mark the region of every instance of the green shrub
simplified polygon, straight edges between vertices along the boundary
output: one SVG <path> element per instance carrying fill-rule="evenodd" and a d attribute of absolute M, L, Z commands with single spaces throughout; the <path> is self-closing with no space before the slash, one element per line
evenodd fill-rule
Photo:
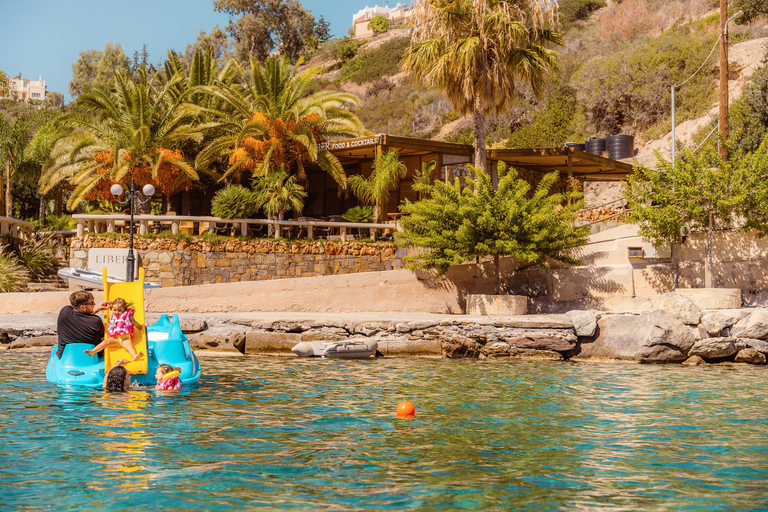
<path fill-rule="evenodd" d="M 240 185 L 230 185 L 218 191 L 217 191 L 212 201 L 211 211 L 213 215 L 224 219 L 247 218 L 251 216 L 257 209 L 257 205 L 252 192 L 246 188 Z"/>
<path fill-rule="evenodd" d="M 764 0 L 736 0 L 733 4 L 731 10 L 734 12 L 741 10 L 745 13 L 741 18 L 736 20 L 739 23 L 744 24 L 749 23 L 761 16 L 768 15 L 768 3 Z"/>
<path fill-rule="evenodd" d="M 342 217 L 349 222 L 360 223 L 368 223 L 373 222 L 373 206 L 356 206 L 349 209 Z"/>
<path fill-rule="evenodd" d="M 225 242 L 231 240 L 232 238 L 227 236 L 221 235 L 215 233 L 210 231 L 207 231 L 198 236 L 200 239 L 207 242 L 211 244 L 216 244 Z"/>
<path fill-rule="evenodd" d="M 576 140 L 577 125 L 583 116 L 583 112 L 578 103 L 575 88 L 565 86 L 552 92 L 546 104 L 541 110 L 532 112 L 532 121 L 525 124 L 513 132 L 509 138 L 503 145 L 508 148 L 559 147 L 569 140 Z"/>
<path fill-rule="evenodd" d="M 390 89 L 384 87 L 379 89 L 375 94 L 367 95 L 364 99 L 364 106 L 356 112 L 365 127 L 375 133 L 389 133 L 395 135 L 413 135 L 424 136 L 428 130 L 434 127 L 438 129 L 446 122 L 445 118 L 451 115 L 448 104 L 438 90 L 424 90 L 409 84 L 404 84 Z"/>
<path fill-rule="evenodd" d="M 9 252 L 6 248 L 0 247 L 0 293 L 16 292 L 22 290 L 26 285 L 29 280 L 30 276 L 28 271 L 14 255 Z"/>
<path fill-rule="evenodd" d="M 658 37 L 639 44 L 628 45 L 624 50 L 584 63 L 574 77 L 573 83 L 579 84 L 579 100 L 586 110 L 588 122 L 594 133 L 601 134 L 628 132 L 642 132 L 660 122 L 667 123 L 671 115 L 670 84 L 683 82 L 695 72 L 712 47 L 717 36 L 707 31 L 689 26 L 675 26 Z M 714 98 L 715 91 L 713 74 L 699 73 L 676 93 L 676 121 L 681 122 L 700 116 L 710 108 Z"/>
<path fill-rule="evenodd" d="M 349 39 L 343 39 L 337 44 L 336 48 L 336 52 L 335 57 L 343 63 L 349 60 L 354 58 L 357 54 L 358 50 L 362 43 L 358 41 Z"/>
<path fill-rule="evenodd" d="M 561 22 L 565 24 L 576 21 L 585 20 L 595 11 L 606 6 L 606 0 L 559 0 L 558 5 Z"/>
<path fill-rule="evenodd" d="M 730 112 L 731 129 L 730 138 L 734 148 L 743 150 L 747 152 L 754 152 L 764 140 L 768 126 L 768 104 L 765 100 L 768 95 L 768 52 L 763 58 L 761 67 L 756 70 L 749 84 L 745 87 L 741 96 L 732 106 Z"/>
<path fill-rule="evenodd" d="M 78 223 L 68 215 L 63 215 L 59 216 L 53 215 L 47 215 L 42 223 L 36 218 L 30 220 L 38 231 L 61 231 L 75 229 Z"/>
<path fill-rule="evenodd" d="M 28 271 L 30 276 L 34 278 L 39 278 L 48 275 L 53 274 L 60 263 L 55 254 L 56 243 L 52 235 L 48 235 L 37 239 L 26 240 L 20 244 L 16 252 L 18 260 Z"/>
<path fill-rule="evenodd" d="M 369 29 L 376 33 L 385 33 L 389 28 L 389 21 L 384 17 L 379 15 L 375 16 L 369 21 L 368 26 Z"/>
<path fill-rule="evenodd" d="M 376 48 L 361 51 L 355 59 L 346 61 L 342 67 L 341 80 L 353 81 L 357 83 L 372 82 L 384 76 L 390 76 L 398 73 L 400 69 L 400 62 L 404 53 L 410 42 L 409 38 L 398 37 L 386 41 Z"/>

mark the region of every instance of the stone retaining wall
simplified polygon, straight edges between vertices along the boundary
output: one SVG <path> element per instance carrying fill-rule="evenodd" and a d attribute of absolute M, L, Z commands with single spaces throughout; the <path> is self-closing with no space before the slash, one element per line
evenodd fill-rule
<path fill-rule="evenodd" d="M 245 240 L 231 239 L 220 242 L 211 242 L 199 237 L 190 240 L 134 238 L 134 247 L 139 255 L 140 263 L 144 268 L 147 281 L 159 282 L 163 287 L 167 287 L 319 276 L 402 269 L 405 250 L 397 248 L 390 242 L 285 241 L 262 239 Z M 83 236 L 72 240 L 70 266 L 76 268 L 88 268 L 87 255 L 90 248 L 128 248 L 128 238 Z"/>
<path fill-rule="evenodd" d="M 295 320 L 268 319 L 257 314 L 247 316 L 225 315 L 182 318 L 182 327 L 195 351 L 210 349 L 255 354 L 280 353 L 290 355 L 291 345 L 281 341 L 334 341 L 365 337 L 377 340 L 380 355 L 391 357 L 422 356 L 453 358 L 497 358 L 587 361 L 622 361 L 657 364 L 668 363 L 698 364 L 709 363 L 736 363 L 765 364 L 768 354 L 768 310 L 761 308 L 730 310 L 702 311 L 687 297 L 671 293 L 661 297 L 652 311 L 615 313 L 592 311 L 571 311 L 563 315 L 531 315 L 511 317 L 439 315 L 430 318 L 401 316 L 397 319 L 378 320 L 375 316 L 357 319 L 353 317 Z M 0 324 L 0 350 L 53 345 L 55 341 L 55 315 L 49 315 L 46 324 L 27 316 L 14 326 Z M 36 328 L 22 327 L 27 322 Z"/>

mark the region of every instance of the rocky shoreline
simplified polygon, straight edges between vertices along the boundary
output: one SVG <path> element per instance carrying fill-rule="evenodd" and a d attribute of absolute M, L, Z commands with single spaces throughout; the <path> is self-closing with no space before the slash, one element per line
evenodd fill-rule
<path fill-rule="evenodd" d="M 328 315 L 264 313 L 242 314 L 181 315 L 182 327 L 195 351 L 211 350 L 247 354 L 290 354 L 291 345 L 281 341 L 343 340 L 360 337 L 377 339 L 380 355 L 386 357 L 413 357 L 538 359 L 562 361 L 620 361 L 663 364 L 668 363 L 698 364 L 727 362 L 765 364 L 768 354 L 768 310 L 762 308 L 701 311 L 689 298 L 669 292 L 658 299 L 653 310 L 637 312 L 572 311 L 562 315 L 529 315 L 510 317 L 414 314 L 342 314 Z M 0 350 L 50 346 L 56 343 L 55 315 L 42 315 L 20 318 L 16 314 L 11 322 L 9 317 L 0 317 Z M 147 315 L 151 323 L 158 315 Z"/>

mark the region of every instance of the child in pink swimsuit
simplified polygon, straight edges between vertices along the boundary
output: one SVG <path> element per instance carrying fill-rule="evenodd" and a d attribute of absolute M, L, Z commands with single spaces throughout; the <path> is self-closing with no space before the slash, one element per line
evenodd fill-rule
<path fill-rule="evenodd" d="M 112 302 L 111 313 L 107 330 L 107 334 L 109 337 L 90 350 L 85 350 L 85 354 L 94 355 L 107 346 L 114 344 L 119 344 L 126 349 L 134 361 L 140 358 L 143 354 L 134 349 L 132 341 L 132 337 L 136 329 L 140 329 L 144 327 L 134 319 L 135 310 L 130 308 L 133 304 L 128 304 L 123 298 L 117 298 Z"/>
<path fill-rule="evenodd" d="M 156 390 L 179 390 L 183 388 L 183 386 L 178 374 L 181 368 L 171 366 L 167 364 L 161 364 L 158 368 L 155 376 L 157 380 Z"/>

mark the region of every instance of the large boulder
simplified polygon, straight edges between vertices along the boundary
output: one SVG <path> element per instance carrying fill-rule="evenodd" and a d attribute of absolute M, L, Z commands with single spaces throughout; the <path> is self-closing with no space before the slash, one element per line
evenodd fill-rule
<path fill-rule="evenodd" d="M 760 352 L 757 351 L 751 348 L 746 348 L 739 351 L 736 356 L 735 361 L 737 362 L 753 364 L 766 364 L 766 356 Z"/>
<path fill-rule="evenodd" d="M 483 345 L 480 343 L 468 337 L 457 334 L 449 334 L 441 341 L 441 348 L 443 356 L 447 358 L 460 358 L 464 357 L 471 358 L 476 358 L 480 356 Z"/>
<path fill-rule="evenodd" d="M 750 348 L 755 350 L 764 354 L 768 354 L 768 341 L 759 339 L 743 338 L 738 338 L 735 342 L 738 348 Z"/>
<path fill-rule="evenodd" d="M 519 348 L 539 350 L 547 350 L 561 352 L 567 352 L 575 348 L 575 343 L 560 337 L 552 336 L 544 336 L 532 334 L 533 335 L 509 338 L 504 340 L 507 344 Z"/>
<path fill-rule="evenodd" d="M 655 308 L 662 310 L 673 315 L 687 325 L 698 325 L 701 319 L 702 313 L 698 306 L 689 298 L 673 292 L 669 292 L 662 295 L 658 298 L 655 304 Z"/>
<path fill-rule="evenodd" d="M 54 335 L 44 335 L 42 336 L 18 338 L 10 343 L 9 349 L 27 348 L 36 347 L 49 347 L 58 343 L 58 337 Z"/>
<path fill-rule="evenodd" d="M 748 315 L 748 312 L 741 310 L 721 310 L 704 314 L 701 319 L 701 323 L 710 337 L 722 337 L 728 334 L 725 330 L 731 327 L 737 322 Z"/>
<path fill-rule="evenodd" d="M 748 317 L 743 318 L 736 323 L 732 328 L 731 335 L 735 337 L 748 338 L 764 339 L 768 338 L 768 311 L 761 309 L 756 309 L 750 313 Z"/>
<path fill-rule="evenodd" d="M 582 343 L 579 358 L 605 358 L 636 361 L 650 363 L 682 362 L 687 358 L 688 352 L 698 338 L 696 330 L 669 313 L 661 310 L 656 310 L 635 315 L 605 315 L 599 321 L 599 334 L 593 343 Z"/>
<path fill-rule="evenodd" d="M 492 358 L 532 359 L 557 360 L 563 360 L 563 356 L 558 352 L 550 350 L 542 350 L 522 348 L 514 346 L 502 341 L 487 344 L 481 350 L 481 357 Z"/>
<path fill-rule="evenodd" d="M 717 360 L 731 357 L 739 351 L 734 339 L 730 338 L 720 338 L 709 338 L 696 342 L 690 350 L 688 355 L 696 355 L 707 360 Z"/>
<path fill-rule="evenodd" d="M 705 360 L 698 356 L 693 355 L 695 356 L 691 356 L 682 363 L 684 365 L 700 365 L 707 364 Z"/>
<path fill-rule="evenodd" d="M 590 311 L 584 311 L 575 310 L 564 313 L 572 320 L 575 332 L 580 337 L 590 337 L 594 335 L 597 328 L 597 321 L 595 313 Z"/>

